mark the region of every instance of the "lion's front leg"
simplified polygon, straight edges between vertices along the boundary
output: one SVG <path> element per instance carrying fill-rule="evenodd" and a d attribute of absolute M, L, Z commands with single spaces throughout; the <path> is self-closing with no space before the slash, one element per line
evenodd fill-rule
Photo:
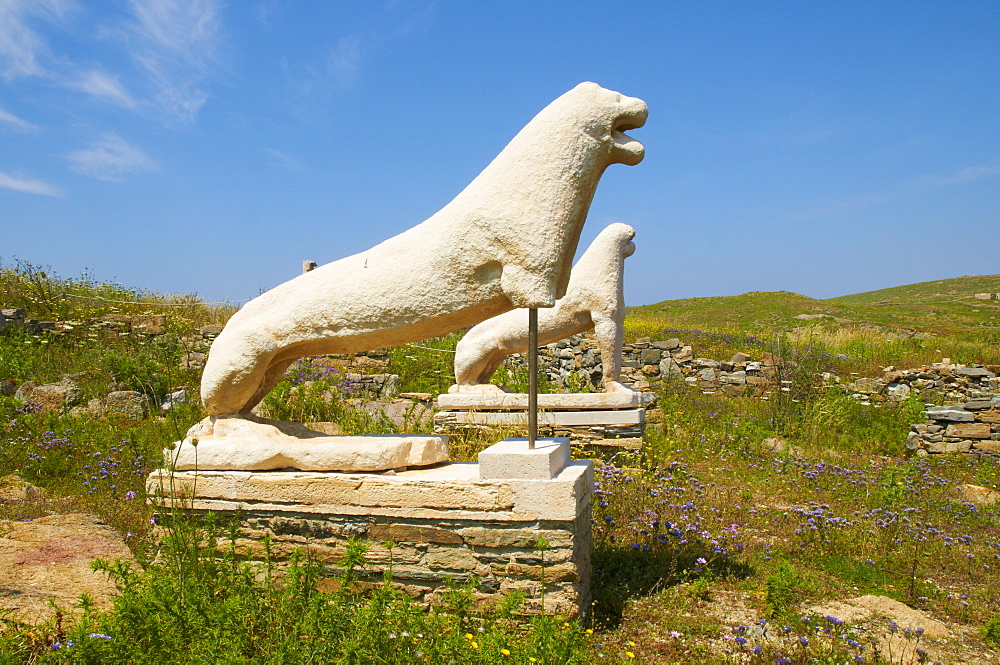
<path fill-rule="evenodd" d="M 620 383 L 621 360 L 624 334 L 622 322 L 616 320 L 623 317 L 609 316 L 594 311 L 593 316 L 595 323 L 595 335 L 598 347 L 601 353 L 603 369 L 603 376 L 606 392 L 638 392 L 633 388 Z"/>

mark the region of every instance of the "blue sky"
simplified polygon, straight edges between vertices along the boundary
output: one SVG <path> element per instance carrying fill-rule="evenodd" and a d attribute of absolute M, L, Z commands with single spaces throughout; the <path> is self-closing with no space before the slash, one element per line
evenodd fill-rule
<path fill-rule="evenodd" d="M 46 264 L 65 276 L 92 275 L 162 292 L 196 293 L 210 300 L 247 299 L 299 273 L 302 258 L 325 263 L 367 248 L 422 221 L 454 197 L 542 107 L 581 81 L 591 80 L 649 103 L 647 126 L 629 133 L 647 146 L 643 164 L 608 168 L 597 193 L 578 253 L 611 221 L 635 226 L 637 253 L 626 262 L 626 302 L 635 305 L 677 298 L 785 289 L 821 298 L 934 279 L 1000 271 L 1000 1 L 953 2 L 566 2 L 191 0 L 0 0 L 0 259 Z"/>

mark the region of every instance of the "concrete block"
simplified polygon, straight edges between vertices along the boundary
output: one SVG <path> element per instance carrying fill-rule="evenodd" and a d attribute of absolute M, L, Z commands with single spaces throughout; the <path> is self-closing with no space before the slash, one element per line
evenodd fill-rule
<path fill-rule="evenodd" d="M 565 437 L 536 439 L 535 449 L 529 449 L 527 438 L 508 438 L 479 453 L 480 479 L 525 479 L 548 480 L 554 478 L 570 461 L 569 439 Z"/>

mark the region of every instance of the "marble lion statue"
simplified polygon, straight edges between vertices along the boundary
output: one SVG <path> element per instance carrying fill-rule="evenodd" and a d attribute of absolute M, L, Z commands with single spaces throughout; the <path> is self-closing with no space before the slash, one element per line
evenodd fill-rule
<path fill-rule="evenodd" d="M 600 233 L 573 268 L 566 293 L 553 308 L 541 310 L 538 315 L 538 341 L 541 346 L 593 328 L 602 360 L 605 392 L 635 391 L 619 382 L 625 310 L 623 292 L 624 260 L 635 252 L 634 229 L 627 224 L 615 223 L 610 225 Z M 500 388 L 488 382 L 507 356 L 528 351 L 528 312 L 523 309 L 516 309 L 491 318 L 473 327 L 457 345 L 455 363 L 456 384 L 449 389 L 450 393 L 478 394 L 500 392 Z"/>
<path fill-rule="evenodd" d="M 567 290 L 572 259 L 596 188 L 605 168 L 614 163 L 637 165 L 644 157 L 644 146 L 623 132 L 644 125 L 648 110 L 644 102 L 585 81 L 555 100 L 530 121 L 483 171 L 447 205 L 425 221 L 368 250 L 322 266 L 278 286 L 247 303 L 227 324 L 212 346 L 202 378 L 201 397 L 210 417 L 196 432 L 208 435 L 217 417 L 252 418 L 250 411 L 275 387 L 292 361 L 305 356 L 349 353 L 419 341 L 469 326 L 514 308 L 551 307 Z"/>

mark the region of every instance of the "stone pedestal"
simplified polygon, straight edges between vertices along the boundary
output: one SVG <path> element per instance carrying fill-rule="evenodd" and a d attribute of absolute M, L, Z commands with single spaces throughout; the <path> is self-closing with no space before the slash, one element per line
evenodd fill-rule
<path fill-rule="evenodd" d="M 645 426 L 645 406 L 654 398 L 653 394 L 634 392 L 611 393 L 538 394 L 538 423 L 540 433 L 546 436 L 567 437 L 574 443 L 589 447 L 601 454 L 623 450 L 641 450 Z M 484 395 L 464 394 L 441 394 L 437 400 L 437 411 L 434 418 L 436 431 L 445 434 L 461 429 L 494 427 L 521 428 L 527 429 L 527 395 L 514 393 L 493 393 Z"/>
<path fill-rule="evenodd" d="M 284 471 L 177 471 L 171 484 L 168 471 L 155 471 L 148 479 L 149 492 L 167 496 L 171 487 L 186 509 L 232 516 L 239 520 L 239 549 L 251 558 L 264 558 L 263 538 L 270 537 L 272 556 L 285 559 L 297 548 L 329 566 L 330 576 L 338 575 L 347 537 L 364 537 L 369 543 L 361 578 L 375 585 L 390 570 L 393 584 L 426 604 L 438 601 L 446 580 L 478 580 L 477 599 L 485 603 L 499 601 L 507 592 L 518 591 L 527 595 L 526 611 L 576 615 L 590 604 L 593 468 L 590 462 L 569 462 L 544 479 L 483 477 L 480 463 L 454 463 L 388 474 Z M 542 442 L 529 467 L 542 458 L 557 468 L 564 442 Z M 527 446 L 524 442 L 502 442 L 485 453 L 488 477 L 502 471 L 496 467 L 505 447 Z M 547 541 L 547 549 L 538 548 L 539 540 Z"/>

